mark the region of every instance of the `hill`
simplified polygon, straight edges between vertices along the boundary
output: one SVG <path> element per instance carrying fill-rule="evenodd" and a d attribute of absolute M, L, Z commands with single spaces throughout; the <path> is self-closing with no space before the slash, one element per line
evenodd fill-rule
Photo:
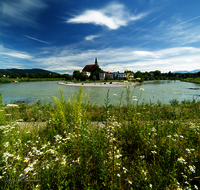
<path fill-rule="evenodd" d="M 174 71 L 171 73 L 196 73 L 200 71 L 200 69 L 195 69 L 197 70 L 188 71 L 184 70 L 186 71 Z"/>
<path fill-rule="evenodd" d="M 11 69 L 0 69 L 0 73 L 5 74 L 26 74 L 24 73 L 30 74 L 34 74 L 38 73 L 45 74 L 51 74 L 49 73 L 54 74 L 59 74 L 51 71 L 50 71 L 42 69 L 35 68 L 31 69 L 19 69 L 13 68 Z"/>

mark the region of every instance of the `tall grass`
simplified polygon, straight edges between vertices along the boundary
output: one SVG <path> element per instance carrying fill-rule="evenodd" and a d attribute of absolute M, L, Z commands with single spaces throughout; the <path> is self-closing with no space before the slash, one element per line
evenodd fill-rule
<path fill-rule="evenodd" d="M 3 189 L 121 189 L 197 189 L 200 185 L 200 139 L 199 116 L 200 103 L 195 101 L 178 103 L 171 105 L 152 104 L 138 105 L 142 95 L 143 88 L 139 97 L 133 97 L 135 91 L 131 92 L 127 86 L 126 92 L 119 95 L 118 102 L 114 104 L 111 103 L 109 97 L 109 90 L 105 99 L 105 105 L 101 107 L 88 103 L 87 94 L 83 94 L 82 86 L 78 93 L 73 95 L 70 99 L 66 100 L 60 90 L 60 98 L 55 97 L 56 105 L 47 104 L 43 105 L 39 102 L 32 105 L 22 104 L 14 104 L 3 106 L 1 99 L 0 116 L 2 122 L 0 128 L 0 171 L 0 184 Z M 126 103 L 122 105 L 122 97 L 126 96 Z M 22 125 L 23 121 L 27 121 L 28 125 Z"/>

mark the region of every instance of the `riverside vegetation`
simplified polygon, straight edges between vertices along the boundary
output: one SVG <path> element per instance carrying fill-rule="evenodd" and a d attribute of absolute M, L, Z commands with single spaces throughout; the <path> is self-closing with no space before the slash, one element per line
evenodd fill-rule
<path fill-rule="evenodd" d="M 41 104 L 39 101 L 32 105 L 25 104 L 3 104 L 1 99 L 0 101 L 0 183 L 1 189 L 111 189 L 139 189 L 143 190 L 154 189 L 198 189 L 200 186 L 200 129 L 199 125 L 200 113 L 200 103 L 195 100 L 178 102 L 176 99 L 170 102 L 171 105 L 166 105 L 161 102 L 154 104 L 138 104 L 142 99 L 142 89 L 139 97 L 134 97 L 134 89 L 132 92 L 127 85 L 125 91 L 118 95 L 114 94 L 116 101 L 111 104 L 109 90 L 105 98 L 104 106 L 100 107 L 96 105 L 92 105 L 87 99 L 87 94 L 83 94 L 83 90 L 81 86 L 79 93 L 73 95 L 69 100 L 65 100 L 60 90 L 60 98 L 55 98 L 56 104 Z M 24 121 L 32 125 L 21 125 Z M 122 96 L 125 96 L 125 102 L 122 102 Z"/>

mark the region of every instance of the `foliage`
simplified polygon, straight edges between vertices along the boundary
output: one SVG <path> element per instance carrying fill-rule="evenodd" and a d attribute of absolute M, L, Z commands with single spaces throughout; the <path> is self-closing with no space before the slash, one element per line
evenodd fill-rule
<path fill-rule="evenodd" d="M 0 183 L 2 189 L 120 189 L 198 189 L 200 185 L 199 177 L 200 173 L 199 167 L 200 163 L 200 130 L 199 126 L 200 116 L 200 103 L 195 101 L 185 101 L 180 104 L 166 105 L 159 102 L 156 104 L 146 104 L 141 106 L 136 102 L 140 101 L 144 89 L 140 89 L 141 93 L 139 97 L 133 97 L 134 93 L 128 88 L 126 88 L 125 95 L 114 95 L 119 101 L 114 103 L 110 101 L 108 90 L 105 101 L 105 106 L 101 107 L 90 104 L 87 99 L 87 94 L 83 94 L 83 88 L 81 87 L 78 93 L 74 95 L 66 101 L 60 89 L 60 98 L 55 97 L 56 105 L 50 104 L 42 104 L 39 101 L 32 105 L 25 104 L 12 104 L 2 105 L 2 99 L 0 105 L 5 117 L 5 123 L 0 125 Z M 126 101 L 123 105 L 122 98 L 124 96 Z M 29 121 L 25 127 L 24 120 Z"/>

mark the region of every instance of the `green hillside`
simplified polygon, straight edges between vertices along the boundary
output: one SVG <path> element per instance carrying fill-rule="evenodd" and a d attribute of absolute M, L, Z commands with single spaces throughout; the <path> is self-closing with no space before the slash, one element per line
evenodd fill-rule
<path fill-rule="evenodd" d="M 11 69 L 0 69 L 0 73 L 5 74 L 25 74 L 23 73 L 32 74 L 40 73 L 43 74 L 51 74 L 49 73 L 54 74 L 59 74 L 51 71 L 50 71 L 42 69 L 35 68 L 31 69 L 19 69 L 13 68 Z"/>

